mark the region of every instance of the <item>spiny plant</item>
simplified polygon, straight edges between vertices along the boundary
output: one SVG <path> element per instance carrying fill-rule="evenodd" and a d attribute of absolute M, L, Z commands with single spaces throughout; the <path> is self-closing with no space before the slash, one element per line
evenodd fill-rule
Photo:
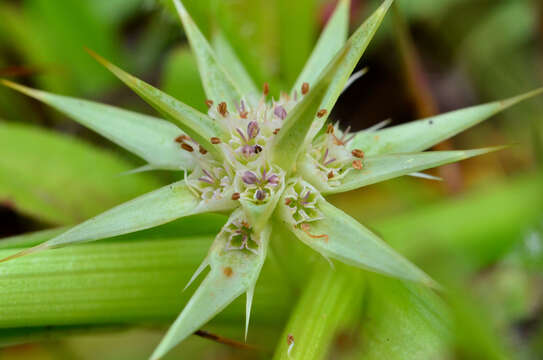
<path fill-rule="evenodd" d="M 394 0 L 386 0 L 347 40 L 349 0 L 340 1 L 293 88 L 270 100 L 268 84 L 259 91 L 224 37 L 218 32 L 212 46 L 196 26 L 180 0 L 173 0 L 195 54 L 207 98 L 208 113 L 204 114 L 134 77 L 90 51 L 95 58 L 160 113 L 164 119 L 147 116 L 105 105 L 39 91 L 4 80 L 3 84 L 46 103 L 149 162 L 135 171 L 162 169 L 185 172 L 183 179 L 118 206 L 78 225 L 42 244 L 7 257 L 3 261 L 65 245 L 96 240 L 155 227 L 182 217 L 207 212 L 224 212 L 230 216 L 187 286 L 209 266 L 209 272 L 151 357 L 157 359 L 199 328 L 244 292 L 247 296 L 245 334 L 247 332 L 255 284 L 265 260 L 271 234 L 277 226 L 289 229 L 298 239 L 325 257 L 390 276 L 439 287 L 431 278 L 358 222 L 325 200 L 326 195 L 348 191 L 403 175 L 426 176 L 419 171 L 494 151 L 499 148 L 487 148 L 465 151 L 423 151 L 436 144 L 531 96 L 541 93 L 542 89 L 502 101 L 489 103 L 389 128 L 384 123 L 353 134 L 326 120 L 343 90 L 360 74 L 350 76 Z"/>

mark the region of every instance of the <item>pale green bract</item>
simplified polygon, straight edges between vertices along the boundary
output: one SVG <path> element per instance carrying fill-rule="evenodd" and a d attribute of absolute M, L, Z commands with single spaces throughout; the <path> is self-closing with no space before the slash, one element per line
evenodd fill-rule
<path fill-rule="evenodd" d="M 390 276 L 439 287 L 429 276 L 395 251 L 368 229 L 326 201 L 324 195 L 347 191 L 403 175 L 416 174 L 423 170 L 493 151 L 497 148 L 462 151 L 420 152 L 458 133 L 523 100 L 541 93 L 541 89 L 511 99 L 470 108 L 382 130 L 370 129 L 352 135 L 333 124 L 323 127 L 333 107 L 392 3 L 387 0 L 347 40 L 349 0 L 341 0 L 291 92 L 270 101 L 267 88 L 259 95 L 252 80 L 223 35 L 216 32 L 213 47 L 209 44 L 179 0 L 173 0 L 195 54 L 208 100 L 208 113 L 204 114 L 130 75 L 92 52 L 93 56 L 160 113 L 165 119 L 149 117 L 104 105 L 34 90 L 6 81 L 2 83 L 50 105 L 145 160 L 145 169 L 184 170 L 184 178 L 175 183 L 141 196 L 82 223 L 44 243 L 0 260 L 4 261 L 49 248 L 124 234 L 156 226 L 186 216 L 204 212 L 222 212 L 231 214 L 191 281 L 209 266 L 209 272 L 151 357 L 157 360 L 245 292 L 247 296 L 246 332 L 256 282 L 266 257 L 268 244 L 274 232 L 290 231 L 295 237 L 327 258 Z"/>

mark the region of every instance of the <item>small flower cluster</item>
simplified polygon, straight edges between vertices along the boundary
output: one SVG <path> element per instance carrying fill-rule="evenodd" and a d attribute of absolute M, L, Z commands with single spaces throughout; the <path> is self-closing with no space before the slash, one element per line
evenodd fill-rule
<path fill-rule="evenodd" d="M 336 125 L 329 124 L 326 129 L 326 132 L 316 140 L 310 152 L 323 182 L 327 183 L 332 187 L 340 184 L 340 180 L 349 172 L 353 170 L 363 170 L 363 164 L 364 152 L 359 149 L 349 150 L 348 146 L 349 142 L 353 139 L 354 135 L 350 134 L 350 126 L 345 131 L 341 131 Z"/>
<path fill-rule="evenodd" d="M 290 210 L 296 226 L 300 226 L 302 224 L 322 219 L 323 217 L 320 211 L 319 211 L 317 202 L 320 196 L 317 190 L 310 185 L 300 180 L 295 180 L 295 182 L 285 190 L 284 201 Z"/>
<path fill-rule="evenodd" d="M 284 92 L 277 100 L 266 102 L 269 92 L 269 88 L 266 83 L 259 99 L 252 102 L 254 106 L 250 106 L 242 99 L 233 112 L 229 110 L 226 102 L 220 102 L 216 107 L 211 99 L 206 101 L 209 116 L 222 124 L 226 124 L 230 138 L 224 141 L 218 138 L 210 139 L 211 144 L 219 146 L 226 157 L 226 163 L 219 163 L 211 159 L 206 149 L 186 135 L 181 135 L 174 140 L 180 144 L 181 149 L 192 153 L 195 158 L 196 169 L 186 178 L 192 189 L 202 200 L 231 198 L 233 200 L 245 199 L 256 203 L 264 203 L 275 194 L 275 190 L 284 177 L 284 172 L 279 169 L 273 169 L 269 164 L 269 157 L 266 150 L 273 137 L 278 134 L 289 112 L 298 102 L 300 98 L 296 90 L 291 97 Z M 309 92 L 309 84 L 304 82 L 299 91 L 302 97 Z M 325 116 L 325 110 L 321 110 L 317 116 Z"/>
<path fill-rule="evenodd" d="M 259 244 L 254 235 L 253 230 L 247 221 L 239 219 L 231 220 L 224 228 L 224 232 L 228 233 L 227 238 L 227 242 L 225 248 L 226 251 L 233 250 L 246 250 L 256 254 L 259 246 Z"/>

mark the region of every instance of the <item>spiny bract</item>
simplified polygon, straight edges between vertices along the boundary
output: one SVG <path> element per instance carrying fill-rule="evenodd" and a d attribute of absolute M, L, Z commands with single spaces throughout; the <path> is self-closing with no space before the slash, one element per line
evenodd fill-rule
<path fill-rule="evenodd" d="M 205 323 L 241 294 L 247 293 L 246 332 L 255 284 L 265 259 L 273 224 L 287 228 L 303 242 L 326 257 L 391 276 L 433 285 L 431 278 L 389 247 L 373 233 L 324 199 L 324 195 L 350 190 L 402 175 L 418 175 L 418 171 L 489 152 L 491 148 L 467 151 L 420 152 L 484 120 L 502 110 L 540 92 L 536 91 L 510 99 L 474 107 L 390 128 L 379 126 L 353 134 L 326 122 L 332 108 L 349 81 L 349 77 L 365 50 L 393 0 L 386 0 L 347 41 L 349 0 L 341 0 L 292 90 L 269 102 L 267 84 L 260 93 L 222 35 L 217 32 L 213 48 L 198 29 L 179 0 L 173 0 L 196 56 L 207 96 L 208 114 L 203 114 L 124 72 L 96 54 L 91 54 L 164 116 L 168 121 L 123 110 L 109 106 L 47 93 L 6 81 L 2 83 L 50 105 L 146 160 L 148 164 L 142 170 L 165 169 L 185 171 L 184 179 L 123 204 L 93 218 L 38 246 L 10 256 L 3 261 L 41 250 L 79 242 L 95 240 L 154 227 L 181 217 L 206 212 L 228 212 L 230 216 L 191 281 L 209 265 L 210 271 L 152 356 L 156 360 Z"/>

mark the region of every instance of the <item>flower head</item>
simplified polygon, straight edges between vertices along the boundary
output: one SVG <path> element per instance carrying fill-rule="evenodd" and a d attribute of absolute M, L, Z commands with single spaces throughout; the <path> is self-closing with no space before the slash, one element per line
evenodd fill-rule
<path fill-rule="evenodd" d="M 255 284 L 265 259 L 273 224 L 281 224 L 298 239 L 324 256 L 387 275 L 435 286 L 431 278 L 392 249 L 368 229 L 325 200 L 326 195 L 350 190 L 488 152 L 494 149 L 464 151 L 422 152 L 435 144 L 540 91 L 536 91 L 523 96 L 485 105 L 484 112 L 477 107 L 386 129 L 375 128 L 354 133 L 327 122 L 330 112 L 393 0 L 386 0 L 346 42 L 348 1 L 341 1 L 292 90 L 276 99 L 269 100 L 269 85 L 259 92 L 232 52 L 238 71 L 230 73 L 190 17 L 180 0 L 173 0 L 195 52 L 207 97 L 208 114 L 202 113 L 135 78 L 95 54 L 93 56 L 157 110 L 164 119 L 145 116 L 108 106 L 41 92 L 5 81 L 3 83 L 53 106 L 131 151 L 148 162 L 146 169 L 184 170 L 183 179 L 130 201 L 93 218 L 38 246 L 2 260 L 8 260 L 52 247 L 99 239 L 149 228 L 186 216 L 206 212 L 221 212 L 229 214 L 229 218 L 194 277 L 209 265 L 211 270 L 151 358 L 159 358 L 243 292 L 247 292 L 250 305 Z M 248 305 L 246 329 L 250 312 Z"/>

